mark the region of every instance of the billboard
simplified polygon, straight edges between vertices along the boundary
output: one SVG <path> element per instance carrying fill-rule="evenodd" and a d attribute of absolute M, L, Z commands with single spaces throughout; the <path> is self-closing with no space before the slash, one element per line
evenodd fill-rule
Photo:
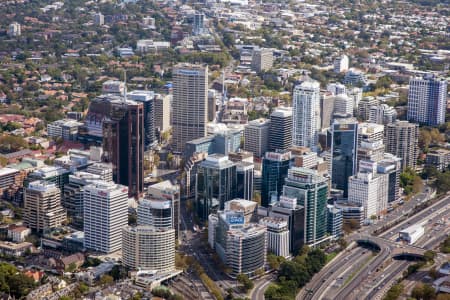
<path fill-rule="evenodd" d="M 234 212 L 232 213 L 227 213 L 226 216 L 226 220 L 229 225 L 243 225 L 245 222 L 243 213 L 240 213 Z"/>

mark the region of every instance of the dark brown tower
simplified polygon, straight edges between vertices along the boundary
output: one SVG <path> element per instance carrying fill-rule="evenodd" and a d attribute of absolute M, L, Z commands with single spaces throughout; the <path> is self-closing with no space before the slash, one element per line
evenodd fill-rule
<path fill-rule="evenodd" d="M 128 186 L 129 196 L 137 198 L 143 193 L 143 164 L 144 142 L 144 119 L 143 104 L 127 100 L 129 101 L 112 101 L 110 115 L 103 123 L 103 161 L 112 163 L 113 167 L 113 178 L 116 183 L 122 184 Z"/>

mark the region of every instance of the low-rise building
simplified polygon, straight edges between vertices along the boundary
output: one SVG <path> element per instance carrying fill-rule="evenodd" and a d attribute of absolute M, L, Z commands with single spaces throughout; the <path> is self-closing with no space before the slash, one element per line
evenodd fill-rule
<path fill-rule="evenodd" d="M 426 163 L 425 161 L 426 166 L 429 166 L 434 167 L 441 172 L 447 169 L 450 163 L 450 150 L 442 149 L 436 149 L 427 153 L 426 158 Z"/>

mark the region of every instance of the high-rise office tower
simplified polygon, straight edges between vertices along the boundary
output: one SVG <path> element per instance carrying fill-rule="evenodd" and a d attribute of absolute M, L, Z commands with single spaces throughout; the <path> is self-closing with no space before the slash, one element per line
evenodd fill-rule
<path fill-rule="evenodd" d="M 237 185 L 236 193 L 236 197 L 239 198 L 249 200 L 253 200 L 253 191 L 254 169 L 254 163 L 245 162 L 241 161 L 236 163 Z"/>
<path fill-rule="evenodd" d="M 407 117 L 408 121 L 433 126 L 439 125 L 445 123 L 445 116 L 447 104 L 447 80 L 444 78 L 438 78 L 431 74 L 427 74 L 422 77 L 417 77 L 411 78 L 409 82 L 408 105 Z"/>
<path fill-rule="evenodd" d="M 109 182 L 112 182 L 113 180 L 112 164 L 104 163 L 93 163 L 87 167 L 86 172 L 92 174 L 99 175 L 101 180 Z"/>
<path fill-rule="evenodd" d="M 157 270 L 155 271 L 164 272 L 173 271 L 175 268 L 175 230 L 170 228 L 159 228 L 148 225 L 139 225 L 137 226 L 126 226 L 122 228 L 122 259 L 124 265 L 132 269 Z"/>
<path fill-rule="evenodd" d="M 84 215 L 84 248 L 103 253 L 110 253 L 120 250 L 122 245 L 122 228 L 128 224 L 128 190 L 126 186 L 108 182 L 98 181 L 84 187 L 83 195 Z"/>
<path fill-rule="evenodd" d="M 180 205 L 180 189 L 178 185 L 174 184 L 167 180 L 168 181 L 163 181 L 148 187 L 146 198 L 139 202 L 137 210 L 137 223 L 140 225 L 151 225 L 160 228 L 173 228 L 175 231 L 175 238 L 178 239 L 179 231 Z"/>
<path fill-rule="evenodd" d="M 334 105 L 335 97 L 332 93 L 328 92 L 326 93 L 322 93 L 320 99 L 320 111 L 321 129 L 325 129 L 330 127 L 332 119 L 333 119 Z"/>
<path fill-rule="evenodd" d="M 318 130 L 320 127 L 320 83 L 312 80 L 307 80 L 294 88 L 293 95 L 293 129 L 292 140 L 294 146 L 301 146 L 308 147 L 312 149 L 317 149 L 318 137 Z"/>
<path fill-rule="evenodd" d="M 292 146 L 292 107 L 279 107 L 273 112 L 270 117 L 269 140 L 269 151 L 286 150 Z"/>
<path fill-rule="evenodd" d="M 374 216 L 378 216 L 387 210 L 388 196 L 388 178 L 387 174 L 381 174 L 376 172 L 377 166 L 377 162 L 361 161 L 360 171 L 355 175 L 348 178 L 349 182 L 348 201 L 364 207 L 365 218 L 368 219 Z"/>
<path fill-rule="evenodd" d="M 328 179 L 318 175 L 315 170 L 294 167 L 288 171 L 288 175 L 283 188 L 283 195 L 289 197 L 297 199 L 297 204 L 303 206 L 305 211 L 305 244 L 314 246 L 322 242 L 326 238 L 327 228 L 327 208 L 328 186 Z"/>
<path fill-rule="evenodd" d="M 397 113 L 395 109 L 396 108 L 391 107 L 386 104 L 383 104 L 379 105 L 370 107 L 369 114 L 369 122 L 374 123 L 386 125 L 395 122 L 397 118 Z"/>
<path fill-rule="evenodd" d="M 269 134 L 270 121 L 266 119 L 260 118 L 252 121 L 245 127 L 244 132 L 244 150 L 247 151 L 252 152 L 254 156 L 258 157 L 262 157 L 267 150 L 268 150 Z"/>
<path fill-rule="evenodd" d="M 332 187 L 343 191 L 345 197 L 347 196 L 348 188 L 348 178 L 356 173 L 357 165 L 356 166 L 357 156 L 357 143 L 358 123 L 355 119 L 351 118 L 349 119 L 339 119 L 335 120 L 332 126 L 331 133 L 332 140 L 331 144 L 331 165 Z"/>
<path fill-rule="evenodd" d="M 290 246 L 289 250 L 293 255 L 297 254 L 304 244 L 305 234 L 305 211 L 304 207 L 298 204 L 296 198 L 292 198 L 284 196 L 281 196 L 279 201 L 273 204 L 272 208 L 269 212 L 269 216 L 276 218 L 281 218 L 287 221 L 290 237 Z"/>
<path fill-rule="evenodd" d="M 353 87 L 347 90 L 347 95 L 354 100 L 354 107 L 355 109 L 359 107 L 359 102 L 361 101 L 362 97 L 362 88 L 357 87 Z"/>
<path fill-rule="evenodd" d="M 28 175 L 24 182 L 25 186 L 30 182 L 35 181 L 39 181 L 43 180 L 49 183 L 54 183 L 59 190 L 62 196 L 64 189 L 64 185 L 69 182 L 69 177 L 70 171 L 64 168 L 57 166 L 46 166 L 34 171 Z"/>
<path fill-rule="evenodd" d="M 276 202 L 281 195 L 282 190 L 285 178 L 287 176 L 291 158 L 291 151 L 284 151 L 282 152 L 267 152 L 263 160 L 262 165 L 262 173 L 261 196 L 261 205 L 264 207 L 269 207 L 272 203 Z"/>
<path fill-rule="evenodd" d="M 199 65 L 187 64 L 177 64 L 173 69 L 173 99 L 172 103 L 173 113 L 172 121 L 173 133 L 173 143 L 175 151 L 183 152 L 186 142 L 206 136 L 206 129 L 208 110 L 208 67 Z"/>
<path fill-rule="evenodd" d="M 397 122 L 386 125 L 386 152 L 394 155 L 402 159 L 401 166 L 404 171 L 407 167 L 414 169 L 416 168 L 417 159 L 419 151 L 418 146 L 419 128 L 418 124 L 409 123 L 408 121 L 397 121 Z"/>
<path fill-rule="evenodd" d="M 164 95 L 164 96 L 157 94 L 154 100 L 155 109 L 154 118 L 154 123 L 156 132 L 160 133 L 165 132 L 171 128 L 171 107 L 172 95 Z"/>
<path fill-rule="evenodd" d="M 252 55 L 252 63 L 251 61 L 252 70 L 257 71 L 255 72 L 260 73 L 271 69 L 273 65 L 273 50 L 271 49 L 265 48 L 262 48 L 258 49 L 254 49 Z"/>
<path fill-rule="evenodd" d="M 232 200 L 236 197 L 237 182 L 236 175 L 236 164 L 230 161 L 226 155 L 214 154 L 209 156 L 199 165 L 197 177 L 196 206 L 198 217 L 202 220 L 207 220 L 209 214 L 216 212 L 224 209 L 225 202 Z"/>
<path fill-rule="evenodd" d="M 155 96 L 154 92 L 150 91 L 140 90 L 137 90 L 127 93 L 127 98 L 143 104 L 144 128 L 144 151 L 148 151 L 158 143 L 155 136 L 155 123 L 154 119 L 155 109 L 155 104 L 154 102 Z"/>
<path fill-rule="evenodd" d="M 103 122 L 103 159 L 105 162 L 112 163 L 113 169 L 113 178 L 116 183 L 128 186 L 128 196 L 138 198 L 143 192 L 143 167 L 144 145 L 144 113 L 143 104 L 130 100 L 122 99 L 110 100 L 111 106 L 110 117 Z"/>
<path fill-rule="evenodd" d="M 50 229 L 60 226 L 66 219 L 66 213 L 61 204 L 61 194 L 60 190 L 55 183 L 52 183 L 43 180 L 39 181 L 32 181 L 24 190 L 24 221 L 26 225 L 34 231 L 46 233 Z"/>

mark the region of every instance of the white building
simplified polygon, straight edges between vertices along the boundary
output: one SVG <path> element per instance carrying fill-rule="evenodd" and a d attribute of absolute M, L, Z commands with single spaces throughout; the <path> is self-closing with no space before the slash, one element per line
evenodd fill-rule
<path fill-rule="evenodd" d="M 334 114 L 347 117 L 353 117 L 354 103 L 353 99 L 349 97 L 345 94 L 339 94 L 335 97 L 334 104 Z"/>
<path fill-rule="evenodd" d="M 104 253 L 110 253 L 121 249 L 122 243 L 121 229 L 128 224 L 128 187 L 109 182 L 98 181 L 93 184 L 85 186 L 83 193 L 84 215 L 84 231 L 85 235 L 84 242 L 84 248 Z"/>
<path fill-rule="evenodd" d="M 314 150 L 317 149 L 318 134 L 318 130 L 320 127 L 320 85 L 318 81 L 308 80 L 295 87 L 293 93 L 293 133 L 292 140 L 294 146 L 301 146 L 308 147 Z"/>
<path fill-rule="evenodd" d="M 376 173 L 376 163 L 371 162 L 361 161 L 360 164 L 360 172 L 353 176 L 349 177 L 348 182 L 348 201 L 364 207 L 365 219 L 368 219 L 373 216 L 378 216 L 387 210 L 388 202 L 388 178 L 387 174 L 382 174 Z"/>
<path fill-rule="evenodd" d="M 424 227 L 420 225 L 413 225 L 409 227 L 404 229 L 399 232 L 399 237 L 400 239 L 405 241 L 409 244 L 414 244 L 418 239 L 424 235 Z"/>
<path fill-rule="evenodd" d="M 100 12 L 95 14 L 94 15 L 94 24 L 98 26 L 100 26 L 104 25 L 104 15 Z"/>
<path fill-rule="evenodd" d="M 70 119 L 61 119 L 63 120 L 58 120 L 48 124 L 47 127 L 47 131 L 48 137 L 55 138 L 61 138 L 64 140 L 69 140 L 74 141 L 77 139 L 79 127 L 83 125 L 83 123 Z"/>
<path fill-rule="evenodd" d="M 9 25 L 7 33 L 9 37 L 17 37 L 21 35 L 21 25 L 19 23 L 15 22 L 14 22 Z"/>
<path fill-rule="evenodd" d="M 331 92 L 334 96 L 340 95 L 342 94 L 346 94 L 347 92 L 346 86 L 340 83 L 329 83 L 327 86 L 327 91 Z"/>
<path fill-rule="evenodd" d="M 413 122 L 433 126 L 445 123 L 445 117 L 447 101 L 447 80 L 444 78 L 437 78 L 432 74 L 427 74 L 423 77 L 417 77 L 411 78 L 409 84 L 408 103 L 407 120 Z"/>
<path fill-rule="evenodd" d="M 290 238 L 288 226 L 288 223 L 284 218 L 266 217 L 259 221 L 259 223 L 267 227 L 267 250 L 278 256 L 281 256 L 286 258 L 290 256 L 289 250 L 290 248 Z"/>
<path fill-rule="evenodd" d="M 357 108 L 359 104 L 359 103 L 362 98 L 363 93 L 361 88 L 355 87 L 353 87 L 347 90 L 347 95 L 353 99 L 354 101 L 354 107 Z"/>
<path fill-rule="evenodd" d="M 358 136 L 357 138 L 358 142 L 358 146 L 361 146 L 361 141 L 366 141 L 375 142 L 379 141 L 383 142 L 384 138 L 384 126 L 379 124 L 371 123 L 362 123 L 358 124 Z"/>
<path fill-rule="evenodd" d="M 145 225 L 141 226 L 125 226 L 122 230 L 122 260 L 124 265 L 133 269 L 138 269 L 162 271 L 171 271 L 175 269 L 175 230 L 170 228 L 155 228 L 154 226 Z"/>
<path fill-rule="evenodd" d="M 270 120 L 260 118 L 252 121 L 245 127 L 244 132 L 244 150 L 247 151 L 252 152 L 254 156 L 259 157 L 263 157 L 264 153 L 268 151 L 269 141 L 269 134 Z"/>
<path fill-rule="evenodd" d="M 337 57 L 334 62 L 334 71 L 335 73 L 339 73 L 348 71 L 349 67 L 349 59 L 347 55 L 344 55 Z"/>
<path fill-rule="evenodd" d="M 149 39 L 144 39 L 142 40 L 138 40 L 136 46 L 136 50 L 139 52 L 157 52 L 162 50 L 166 50 L 170 48 L 170 42 L 162 41 L 156 41 Z"/>
<path fill-rule="evenodd" d="M 380 104 L 382 105 L 377 105 L 370 107 L 369 114 L 369 122 L 374 123 L 386 125 L 395 122 L 397 118 L 397 114 L 396 109 L 386 104 Z"/>
<path fill-rule="evenodd" d="M 216 231 L 216 230 L 218 223 L 218 216 L 215 214 L 210 214 L 208 217 L 208 243 L 212 249 L 215 249 Z"/>

